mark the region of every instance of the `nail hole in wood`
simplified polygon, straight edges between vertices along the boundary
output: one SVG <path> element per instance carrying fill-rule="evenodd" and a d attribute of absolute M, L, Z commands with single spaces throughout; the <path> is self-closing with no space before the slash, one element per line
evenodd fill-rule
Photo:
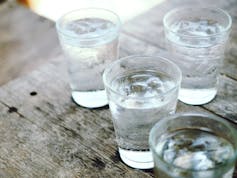
<path fill-rule="evenodd" d="M 37 92 L 33 91 L 29 94 L 32 96 L 38 95 L 37 94 Z"/>

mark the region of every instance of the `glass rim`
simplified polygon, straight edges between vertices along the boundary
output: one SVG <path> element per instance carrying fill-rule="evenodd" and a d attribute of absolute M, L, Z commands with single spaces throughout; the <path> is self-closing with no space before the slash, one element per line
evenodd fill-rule
<path fill-rule="evenodd" d="M 232 19 L 228 12 L 220 8 L 210 7 L 197 7 L 187 6 L 185 7 L 181 7 L 175 8 L 166 13 L 163 19 L 163 24 L 166 29 L 170 32 L 176 34 L 177 36 L 181 36 L 189 38 L 208 38 L 217 36 L 221 36 L 224 33 L 230 31 L 232 24 Z M 199 10 L 205 9 L 209 11 L 214 10 L 222 14 L 227 17 L 228 22 L 227 26 L 226 26 L 219 32 L 213 34 L 205 35 L 207 36 L 192 35 L 180 34 L 180 33 L 175 31 L 170 28 L 170 25 L 167 24 L 167 19 L 175 13 L 181 11 L 187 11 L 189 9 Z"/>
<path fill-rule="evenodd" d="M 141 100 L 145 100 L 158 97 L 162 97 L 170 93 L 179 87 L 181 83 L 182 77 L 182 73 L 180 68 L 173 62 L 163 57 L 159 56 L 140 55 L 139 55 L 128 55 L 130 56 L 123 57 L 113 62 L 106 67 L 103 73 L 103 76 L 102 76 L 105 88 L 107 88 L 114 93 L 124 98 L 127 98 Z M 128 59 L 132 59 L 134 58 L 138 58 L 135 60 L 141 60 L 145 58 L 150 58 L 154 59 L 158 58 L 165 62 L 170 64 L 175 68 L 178 73 L 178 80 L 176 80 L 175 84 L 176 85 L 165 92 L 161 94 L 157 94 L 152 96 L 143 97 L 145 96 L 127 96 L 126 94 L 122 94 L 111 87 L 112 86 L 108 83 L 107 78 L 109 71 L 115 66 L 122 62 L 128 60 Z"/>
<path fill-rule="evenodd" d="M 235 131 L 233 126 L 226 120 L 222 119 L 219 117 L 206 113 L 188 112 L 180 112 L 182 113 L 178 113 L 174 114 L 162 119 L 155 124 L 152 128 L 149 133 L 149 142 L 150 148 L 164 165 L 166 165 L 174 167 L 176 169 L 183 170 L 181 171 L 198 172 L 204 172 L 211 171 L 223 166 L 223 165 L 218 165 L 213 168 L 211 168 L 204 170 L 186 169 L 166 162 L 155 150 L 154 138 L 155 130 L 159 127 L 162 122 L 166 122 L 171 120 L 179 118 L 179 117 L 194 116 L 206 118 L 213 120 L 214 120 L 223 124 L 230 130 L 232 135 L 236 137 L 234 133 Z M 236 147 L 234 150 L 235 150 L 233 157 L 232 157 L 226 161 L 224 165 L 231 165 L 231 164 L 235 163 L 237 156 L 237 142 L 236 144 L 232 145 Z"/>
<path fill-rule="evenodd" d="M 73 10 L 65 13 L 57 20 L 56 21 L 55 25 L 58 32 L 70 38 L 76 38 L 81 40 L 82 41 L 93 40 L 102 38 L 106 36 L 111 33 L 116 33 L 118 35 L 121 29 L 121 23 L 122 25 L 119 15 L 114 12 L 108 9 L 102 8 L 92 7 L 88 7 L 90 8 L 82 8 Z M 84 36 L 76 35 L 69 34 L 63 31 L 63 29 L 61 25 L 61 22 L 68 16 L 74 13 L 79 13 L 85 11 L 83 12 L 90 11 L 94 11 L 92 10 L 100 12 L 104 12 L 108 13 L 112 15 L 116 18 L 116 23 L 114 23 L 116 27 L 112 30 L 107 31 L 107 32 L 100 35 L 99 36 L 89 37 Z M 87 18 L 86 16 L 85 18 Z"/>

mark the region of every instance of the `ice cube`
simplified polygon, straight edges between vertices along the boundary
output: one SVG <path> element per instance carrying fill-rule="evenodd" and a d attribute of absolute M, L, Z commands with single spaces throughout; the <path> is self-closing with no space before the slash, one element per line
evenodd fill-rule
<path fill-rule="evenodd" d="M 187 152 L 186 154 L 180 155 L 174 159 L 173 164 L 178 167 L 186 169 L 191 169 L 192 167 L 192 155 L 193 157 L 192 153 Z"/>
<path fill-rule="evenodd" d="M 112 31 L 115 27 L 115 25 L 110 21 L 105 20 L 97 18 L 87 18 L 83 19 L 75 20 L 67 24 L 66 25 L 65 27 L 68 32 L 69 33 L 73 33 L 77 35 L 84 36 L 86 35 L 86 37 L 91 38 L 95 37 L 100 36 L 108 32 L 108 31 Z"/>
<path fill-rule="evenodd" d="M 222 146 L 221 145 L 217 148 L 219 149 L 216 149 L 212 155 L 213 159 L 217 164 L 222 163 L 230 157 L 231 154 L 232 156 L 232 151 L 230 147 Z"/>
<path fill-rule="evenodd" d="M 215 165 L 213 161 L 209 159 L 205 152 L 201 151 L 200 152 L 196 152 L 193 154 L 192 161 L 192 166 L 193 164 L 192 168 L 196 170 L 206 170 L 214 167 Z"/>
<path fill-rule="evenodd" d="M 147 85 L 148 84 L 144 81 L 145 82 L 138 82 L 134 83 L 131 85 L 130 86 L 130 96 L 137 96 L 150 97 L 155 95 L 156 93 L 156 91 Z"/>
<path fill-rule="evenodd" d="M 88 33 L 88 24 L 85 22 L 81 20 L 76 20 L 74 21 L 73 21 L 67 24 L 65 28 L 66 28 L 67 31 L 75 34 L 79 35 L 83 34 Z"/>
<path fill-rule="evenodd" d="M 130 87 L 131 94 L 135 93 L 139 94 L 138 93 L 142 94 L 140 93 L 146 92 L 147 88 L 147 87 L 146 83 L 141 82 L 138 82 L 131 84 Z"/>
<path fill-rule="evenodd" d="M 171 163 L 174 161 L 176 155 L 176 151 L 173 149 L 168 149 L 164 151 L 163 158 L 166 162 Z"/>
<path fill-rule="evenodd" d="M 199 21 L 199 25 L 205 26 L 208 25 L 208 21 L 206 20 L 197 20 Z"/>
<path fill-rule="evenodd" d="M 202 19 L 204 20 L 200 20 L 192 21 L 182 20 L 177 22 L 172 25 L 173 30 L 179 33 L 187 35 L 195 35 L 206 36 L 212 34 L 218 33 L 223 27 L 215 21 L 206 20 Z"/>
<path fill-rule="evenodd" d="M 175 158 L 173 162 L 174 165 L 185 169 L 203 170 L 206 170 L 214 167 L 214 164 L 212 160 L 210 160 L 204 152 L 197 152 L 193 153 L 191 152 L 188 152 L 184 153 Z"/>
<path fill-rule="evenodd" d="M 104 22 L 106 23 L 102 23 L 100 26 L 100 29 L 104 30 L 108 29 L 107 30 L 112 28 L 113 26 L 114 25 L 110 22 Z"/>
<path fill-rule="evenodd" d="M 149 78 L 146 82 L 147 86 L 151 87 L 153 89 L 161 88 L 162 86 L 162 81 L 157 77 L 153 77 Z"/>
<path fill-rule="evenodd" d="M 201 136 L 197 138 L 193 141 L 192 146 L 192 148 L 207 149 L 214 150 L 212 149 L 216 150 L 218 147 L 219 146 L 215 137 L 207 136 L 203 137 L 205 136 L 199 135 Z"/>

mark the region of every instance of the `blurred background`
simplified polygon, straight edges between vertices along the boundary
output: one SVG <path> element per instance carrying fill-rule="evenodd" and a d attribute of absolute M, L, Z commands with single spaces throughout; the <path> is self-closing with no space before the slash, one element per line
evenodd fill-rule
<path fill-rule="evenodd" d="M 117 13 L 121 18 L 123 22 L 125 22 L 146 11 L 162 2 L 164 0 L 18 0 L 22 3 L 26 5 L 32 9 L 35 12 L 50 19 L 55 21 L 56 20 L 63 14 L 69 11 L 81 8 L 92 7 L 104 8 L 109 9 Z"/>

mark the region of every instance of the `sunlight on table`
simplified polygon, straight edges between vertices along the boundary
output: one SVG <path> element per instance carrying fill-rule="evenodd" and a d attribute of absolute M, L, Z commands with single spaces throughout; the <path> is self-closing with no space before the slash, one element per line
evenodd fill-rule
<path fill-rule="evenodd" d="M 69 11 L 81 8 L 92 7 L 105 8 L 113 11 L 117 13 L 120 17 L 123 23 L 133 18 L 138 15 L 143 13 L 162 2 L 164 0 L 60 0 L 62 1 L 56 0 L 29 0 L 28 3 L 32 10 L 39 14 L 44 16 L 50 19 L 55 21 L 56 20 L 63 14 Z"/>

